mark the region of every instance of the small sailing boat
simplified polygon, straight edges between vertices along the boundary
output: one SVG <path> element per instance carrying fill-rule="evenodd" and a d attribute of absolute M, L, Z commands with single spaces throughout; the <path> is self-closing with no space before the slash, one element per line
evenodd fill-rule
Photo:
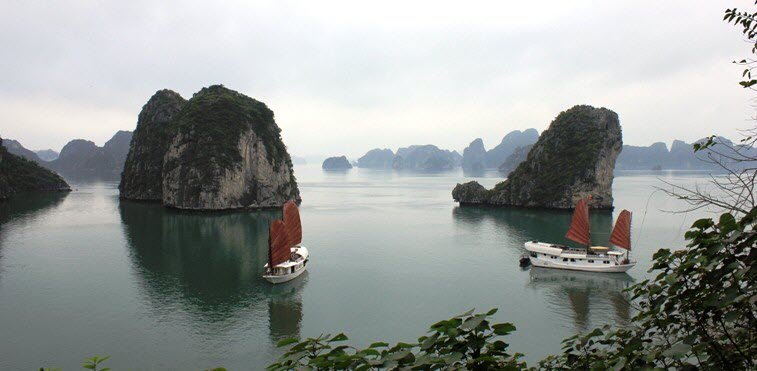
<path fill-rule="evenodd" d="M 589 220 L 589 209 L 586 199 L 581 199 L 576 206 L 566 237 L 586 247 L 580 248 L 574 248 L 559 244 L 554 244 L 535 241 L 525 242 L 525 248 L 528 252 L 528 256 L 533 266 L 572 270 L 596 272 L 625 272 L 634 266 L 637 262 L 629 260 L 629 254 L 631 246 L 631 213 L 627 210 L 622 210 L 611 233 L 610 242 L 615 246 L 625 250 L 625 252 L 614 250 L 604 246 L 591 246 L 591 238 Z"/>
<path fill-rule="evenodd" d="M 286 282 L 294 279 L 302 274 L 306 269 L 307 264 L 309 260 L 309 252 L 305 246 L 301 246 L 302 238 L 302 227 L 299 212 L 296 204 L 292 201 L 289 201 L 283 205 L 283 220 L 276 220 L 271 223 L 269 227 L 269 239 L 268 243 L 269 247 L 268 262 L 264 267 L 265 271 L 263 278 L 274 284 Z"/>

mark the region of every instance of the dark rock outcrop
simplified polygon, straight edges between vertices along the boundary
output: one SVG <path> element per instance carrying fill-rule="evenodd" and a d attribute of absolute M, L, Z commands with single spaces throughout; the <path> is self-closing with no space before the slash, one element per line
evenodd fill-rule
<path fill-rule="evenodd" d="M 161 184 L 160 198 L 163 204 L 170 207 L 193 210 L 218 210 L 248 208 L 277 207 L 289 200 L 300 200 L 299 190 L 293 173 L 292 162 L 280 135 L 280 130 L 274 119 L 274 113 L 263 103 L 220 85 L 214 85 L 201 90 L 183 104 L 176 93 L 164 91 L 156 93 L 140 114 L 137 132 L 142 125 L 159 132 L 158 140 L 147 141 L 141 135 L 133 141 L 128 158 L 121 185 L 122 197 L 129 199 L 147 199 L 154 196 L 153 188 Z M 150 180 L 150 185 L 136 187 L 128 181 L 127 176 L 141 177 L 143 172 Z M 136 162 L 141 158 L 151 158 L 150 166 L 144 171 Z M 159 181 L 154 174 L 158 163 L 162 163 Z"/>
<path fill-rule="evenodd" d="M 330 157 L 324 160 L 322 165 L 322 169 L 329 170 L 345 170 L 353 168 L 346 156 L 340 156 L 338 157 Z"/>
<path fill-rule="evenodd" d="M 486 164 L 487 168 L 498 168 L 517 148 L 535 143 L 539 137 L 539 132 L 535 129 L 531 128 L 521 132 L 518 129 L 507 134 L 498 145 L 490 150 L 486 154 Z"/>
<path fill-rule="evenodd" d="M 59 153 L 58 152 L 51 149 L 47 149 L 45 150 L 40 150 L 34 151 L 41 160 L 46 161 L 52 161 L 58 158 L 59 157 Z"/>
<path fill-rule="evenodd" d="M 486 156 L 486 151 L 483 142 L 481 138 L 477 138 L 469 144 L 469 146 L 464 149 L 461 163 L 462 167 L 465 172 L 478 172 L 482 171 L 487 167 Z"/>
<path fill-rule="evenodd" d="M 70 191 L 69 185 L 58 175 L 34 162 L 10 153 L 4 145 L 1 137 L 0 140 L 0 199 L 6 199 L 18 194 L 42 192 L 53 192 Z"/>
<path fill-rule="evenodd" d="M 120 197 L 124 199 L 162 201 L 163 177 L 162 173 L 164 157 L 167 151 L 169 138 L 170 122 L 187 102 L 178 93 L 165 89 L 155 93 L 142 108 L 126 159 L 123 172 L 119 186 Z"/>
<path fill-rule="evenodd" d="M 482 204 L 502 206 L 537 207 L 563 209 L 571 209 L 579 199 L 591 196 L 589 204 L 592 208 L 609 209 L 613 207 L 612 189 L 613 171 L 616 159 L 622 147 L 622 134 L 617 114 L 611 110 L 581 105 L 560 113 L 543 133 L 528 154 L 526 161 L 520 164 L 509 176 L 507 180 L 498 184 L 484 196 L 479 185 L 475 182 L 457 185 L 452 193 L 454 199 L 462 204 Z"/>
<path fill-rule="evenodd" d="M 398 149 L 392 163 L 392 168 L 396 170 L 406 170 L 427 172 L 444 171 L 451 170 L 461 165 L 462 157 L 457 151 L 442 150 L 433 145 L 413 145 Z"/>
<path fill-rule="evenodd" d="M 499 173 L 507 177 L 519 165 L 527 159 L 528 154 L 533 146 L 533 144 L 519 147 L 509 156 L 505 160 L 498 168 Z"/>
<path fill-rule="evenodd" d="M 369 151 L 363 156 L 359 158 L 357 162 L 357 166 L 361 168 L 387 169 L 391 168 L 393 163 L 394 155 L 393 151 L 389 149 L 381 149 L 377 148 Z"/>

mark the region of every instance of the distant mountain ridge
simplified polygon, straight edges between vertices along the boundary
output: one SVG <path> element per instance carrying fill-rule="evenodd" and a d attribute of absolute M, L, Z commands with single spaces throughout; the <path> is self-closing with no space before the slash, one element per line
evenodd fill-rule
<path fill-rule="evenodd" d="M 37 155 L 38 157 L 44 161 L 52 161 L 58 158 L 60 153 L 51 149 L 47 149 L 45 150 L 40 150 L 34 151 Z"/>
<path fill-rule="evenodd" d="M 505 135 L 499 144 L 490 150 L 486 152 L 482 139 L 478 138 L 471 142 L 467 148 L 463 151 L 462 165 L 464 172 L 478 172 L 487 169 L 497 169 L 519 148 L 534 144 L 539 139 L 539 132 L 535 129 L 531 128 L 523 131 L 515 130 Z"/>
<path fill-rule="evenodd" d="M 710 149 L 695 153 L 693 145 L 680 140 L 674 140 L 669 151 L 665 143 L 657 142 L 649 146 L 636 146 L 624 145 L 615 165 L 617 170 L 650 170 L 654 169 L 671 170 L 716 170 L 721 168 L 711 160 L 719 158 L 717 153 L 727 154 L 732 150 L 730 148 L 737 146 L 730 140 L 723 137 L 715 137 L 716 144 Z M 757 155 L 757 149 L 752 148 L 750 152 Z M 702 139 L 694 143 L 702 142 L 706 139 Z"/>
<path fill-rule="evenodd" d="M 8 150 L 8 152 L 35 162 L 46 168 L 54 171 L 69 179 L 94 178 L 109 180 L 119 179 L 130 146 L 132 135 L 132 131 L 118 131 L 112 138 L 105 143 L 103 147 L 98 147 L 94 142 L 82 139 L 75 139 L 65 145 L 58 156 L 53 161 L 47 161 L 43 159 L 36 153 L 22 146 L 18 141 L 5 139 L 4 144 Z M 57 153 L 51 150 L 44 150 L 52 152 Z"/>

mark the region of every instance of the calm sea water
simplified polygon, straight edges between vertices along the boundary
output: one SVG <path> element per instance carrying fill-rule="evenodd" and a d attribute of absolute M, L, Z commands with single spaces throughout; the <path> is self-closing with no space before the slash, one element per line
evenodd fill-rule
<path fill-rule="evenodd" d="M 518 268 L 523 242 L 534 239 L 562 242 L 571 214 L 558 212 L 457 207 L 450 195 L 455 183 L 470 180 L 458 172 L 423 175 L 359 169 L 342 172 L 323 172 L 318 166 L 306 165 L 295 168 L 303 198 L 301 209 L 305 243 L 312 255 L 309 271 L 295 282 L 273 287 L 260 278 L 267 254 L 267 225 L 277 212 L 245 212 L 214 214 L 193 214 L 167 210 L 156 204 L 119 202 L 116 183 L 79 183 L 71 194 L 15 199 L 0 206 L 0 369 L 34 369 L 42 366 L 77 369 L 86 355 L 112 355 L 109 365 L 119 369 L 201 369 L 222 365 L 232 369 L 261 369 L 281 354 L 274 344 L 282 338 L 316 336 L 324 332 L 346 332 L 354 343 L 365 345 L 374 340 L 411 341 L 424 334 L 430 324 L 473 308 L 484 310 L 498 306 L 496 320 L 513 322 L 519 330 L 508 338 L 513 350 L 526 353 L 529 363 L 560 350 L 560 339 L 605 324 L 624 325 L 633 314 L 620 290 L 647 276 L 652 253 L 661 247 L 678 248 L 684 245 L 682 235 L 697 215 L 665 213 L 684 206 L 653 189 L 663 179 L 686 185 L 706 182 L 706 174 L 677 172 L 628 172 L 616 174 L 614 189 L 617 210 L 625 208 L 634 211 L 634 258 L 641 262 L 627 274 L 607 275 Z M 606 244 L 613 219 L 610 213 L 592 216 L 594 243 Z M 477 178 L 487 188 L 496 184 L 498 177 Z"/>

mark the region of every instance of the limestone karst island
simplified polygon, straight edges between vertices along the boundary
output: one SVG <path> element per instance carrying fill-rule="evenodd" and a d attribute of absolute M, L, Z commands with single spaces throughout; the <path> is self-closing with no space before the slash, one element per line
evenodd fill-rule
<path fill-rule="evenodd" d="M 0 370 L 371 370 L 515 370 L 757 370 L 757 231 L 757 105 L 757 3 L 668 0 L 661 2 L 470 1 L 462 2 L 208 2 L 185 0 L 179 5 L 162 2 L 4 2 L 0 15 L 3 55 L 0 66 Z"/>
<path fill-rule="evenodd" d="M 263 103 L 220 85 L 202 88 L 187 101 L 171 90 L 162 90 L 155 93 L 145 105 L 140 113 L 119 185 L 120 197 L 127 200 L 158 201 L 168 207 L 192 210 L 217 210 L 250 208 L 279 207 L 289 200 L 301 200 L 290 156 L 280 136 L 280 130 L 274 119 L 274 113 Z"/>

